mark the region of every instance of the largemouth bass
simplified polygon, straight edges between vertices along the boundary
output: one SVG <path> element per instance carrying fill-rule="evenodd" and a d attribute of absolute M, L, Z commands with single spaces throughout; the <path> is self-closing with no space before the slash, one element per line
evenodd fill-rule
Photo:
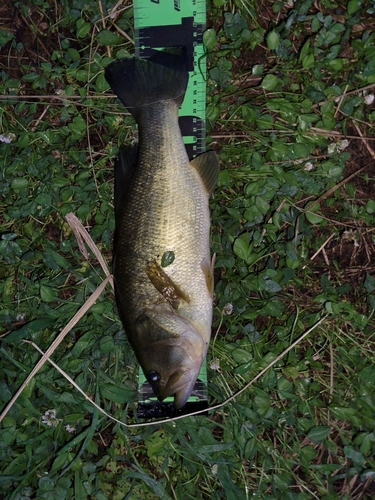
<path fill-rule="evenodd" d="M 141 366 L 159 401 L 173 395 L 176 410 L 184 406 L 193 389 L 208 347 L 211 333 L 213 290 L 213 267 L 210 257 L 210 218 L 208 200 L 216 182 L 219 170 L 218 160 L 214 152 L 207 152 L 189 162 L 178 122 L 178 111 L 185 94 L 188 78 L 186 55 L 182 49 L 160 52 L 148 60 L 133 58 L 116 61 L 107 66 L 105 76 L 112 89 L 134 117 L 138 125 L 138 147 L 135 154 L 120 154 L 118 171 L 116 175 L 115 204 L 116 229 L 114 247 L 114 265 L 115 293 L 120 317 L 131 345 Z M 162 258 L 168 254 L 173 262 L 162 268 Z"/>

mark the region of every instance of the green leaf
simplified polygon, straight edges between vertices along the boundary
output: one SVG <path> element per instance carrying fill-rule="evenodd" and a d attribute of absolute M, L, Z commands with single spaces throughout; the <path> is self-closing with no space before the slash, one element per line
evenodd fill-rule
<path fill-rule="evenodd" d="M 212 51 L 217 44 L 217 38 L 215 30 L 212 28 L 208 28 L 203 34 L 203 43 L 207 51 Z"/>
<path fill-rule="evenodd" d="M 362 1 L 360 0 L 350 0 L 347 5 L 347 10 L 348 16 L 351 16 L 361 9 L 362 5 Z"/>
<path fill-rule="evenodd" d="M 33 335 L 41 331 L 50 327 L 55 324 L 55 320 L 50 318 L 39 318 L 28 323 L 18 329 L 13 331 L 3 338 L 3 341 L 9 343 L 13 343 L 17 342 L 22 339 L 29 337 L 33 338 Z"/>
<path fill-rule="evenodd" d="M 58 141 L 60 139 L 59 138 L 55 131 L 49 129 L 45 131 L 38 132 L 38 136 L 45 141 L 46 144 L 52 144 Z"/>
<path fill-rule="evenodd" d="M 70 265 L 68 261 L 62 256 L 61 255 L 50 248 L 47 248 L 46 250 L 46 254 L 50 256 L 58 265 L 59 266 L 69 270 L 70 266 Z"/>
<path fill-rule="evenodd" d="M 269 74 L 265 76 L 260 85 L 260 87 L 266 90 L 272 90 L 278 85 L 280 81 L 279 78 L 272 74 Z"/>
<path fill-rule="evenodd" d="M 68 48 L 68 50 L 67 51 L 72 60 L 72 61 L 76 61 L 80 60 L 80 56 L 79 51 L 73 48 Z"/>
<path fill-rule="evenodd" d="M 263 68 L 262 64 L 257 64 L 252 67 L 252 74 L 255 76 L 262 76 L 263 72 Z"/>
<path fill-rule="evenodd" d="M 77 116 L 75 117 L 74 117 L 72 122 L 68 124 L 69 129 L 73 130 L 71 131 L 73 132 L 79 136 L 81 136 L 86 130 L 86 123 L 81 116 Z M 87 78 L 87 73 L 84 80 L 85 82 Z"/>
<path fill-rule="evenodd" d="M 309 208 L 314 202 L 309 202 L 307 205 L 305 214 L 306 218 L 310 223 L 315 224 L 319 224 L 324 221 L 323 217 L 316 215 L 316 211 L 320 210 L 320 205 L 321 204 L 317 203 Z"/>
<path fill-rule="evenodd" d="M 161 261 L 161 265 L 163 268 L 168 266 L 173 263 L 175 259 L 175 255 L 173 251 L 166 251 L 162 256 Z"/>
<path fill-rule="evenodd" d="M 265 279 L 264 277 L 264 289 L 269 292 L 274 293 L 276 293 L 280 291 L 281 289 L 280 285 L 276 282 L 270 279 Z"/>
<path fill-rule="evenodd" d="M 252 250 L 251 246 L 248 241 L 245 240 L 244 237 L 238 237 L 234 242 L 233 249 L 235 254 L 240 258 L 247 262 L 251 255 Z"/>
<path fill-rule="evenodd" d="M 363 440 L 360 446 L 360 452 L 364 455 L 366 455 L 370 453 L 372 448 L 372 445 L 375 441 L 375 437 L 373 432 L 371 433 L 366 433 L 363 438 Z"/>
<path fill-rule="evenodd" d="M 41 477 L 38 482 L 38 485 L 41 490 L 46 491 L 53 491 L 55 484 L 54 480 L 52 478 L 48 477 Z"/>
<path fill-rule="evenodd" d="M 114 340 L 112 336 L 105 336 L 101 339 L 100 344 L 100 352 L 102 353 L 106 353 L 115 351 L 116 347 L 115 346 Z"/>
<path fill-rule="evenodd" d="M 13 179 L 11 183 L 11 187 L 14 191 L 18 192 L 22 189 L 24 189 L 28 187 L 29 183 L 27 179 L 26 178 L 22 178 L 18 177 L 14 179 Z"/>
<path fill-rule="evenodd" d="M 371 293 L 375 287 L 375 280 L 372 276 L 367 273 L 366 272 L 366 277 L 364 281 L 364 285 L 368 293 Z"/>
<path fill-rule="evenodd" d="M 370 214 L 371 214 L 375 213 L 375 200 L 369 199 L 366 204 L 365 208 L 367 213 Z"/>
<path fill-rule="evenodd" d="M 275 300 L 271 300 L 262 308 L 261 313 L 264 316 L 270 315 L 274 317 L 280 317 L 284 311 L 285 307 L 283 303 L 279 301 Z"/>
<path fill-rule="evenodd" d="M 208 120 L 212 123 L 212 127 L 214 123 L 220 115 L 220 109 L 218 106 L 214 105 L 210 104 L 212 105 L 208 105 L 207 110 L 207 120 Z"/>
<path fill-rule="evenodd" d="M 107 30 L 103 30 L 97 34 L 97 38 L 99 42 L 103 45 L 108 46 L 113 46 L 122 44 L 124 41 L 124 37 L 120 36 L 117 34 L 111 31 Z"/>
<path fill-rule="evenodd" d="M 311 22 L 311 27 L 312 31 L 317 31 L 319 30 L 321 25 L 318 18 L 315 16 L 314 16 Z"/>
<path fill-rule="evenodd" d="M 311 53 L 302 58 L 302 66 L 305 70 L 306 69 L 310 67 L 314 64 L 315 60 L 314 54 Z"/>
<path fill-rule="evenodd" d="M 309 54 L 310 50 L 310 39 L 307 39 L 307 40 L 303 45 L 300 52 L 299 59 L 301 61 Z"/>
<path fill-rule="evenodd" d="M 41 205 L 46 206 L 50 206 L 52 201 L 52 197 L 50 194 L 46 193 L 39 193 L 35 198 L 35 202 Z"/>
<path fill-rule="evenodd" d="M 224 29 L 227 35 L 232 38 L 236 38 L 239 34 L 240 35 L 243 30 L 248 28 L 248 24 L 245 16 L 244 16 L 239 12 L 235 12 L 234 14 L 230 12 L 224 12 Z"/>
<path fill-rule="evenodd" d="M 333 415 L 337 418 L 343 421 L 347 420 L 351 420 L 358 415 L 358 413 L 355 409 L 347 407 L 341 407 L 334 405 L 330 405 L 329 408 Z"/>
<path fill-rule="evenodd" d="M 283 475 L 279 474 L 273 474 L 272 478 L 276 488 L 280 491 L 286 491 L 290 488 L 289 487 L 291 480 L 291 478 L 289 474 L 284 473 Z"/>
<path fill-rule="evenodd" d="M 97 90 L 98 91 L 100 92 L 104 91 L 109 90 L 110 87 L 105 78 L 104 73 L 100 73 L 96 79 L 95 83 Z"/>
<path fill-rule="evenodd" d="M 56 457 L 52 464 L 50 471 L 51 475 L 57 472 L 62 470 L 65 465 L 70 461 L 70 452 L 68 451 L 64 451 L 66 452 L 59 453 Z M 39 479 L 39 483 L 42 479 L 47 479 L 52 482 L 52 479 L 47 477 Z M 50 487 L 51 483 L 46 482 L 46 486 Z"/>
<path fill-rule="evenodd" d="M 75 78 L 80 82 L 86 82 L 88 79 L 88 72 L 89 71 L 80 69 L 75 72 Z M 73 120 L 73 123 L 77 118 L 76 116 Z M 80 118 L 82 117 L 78 117 L 78 119 Z M 70 125 L 69 123 L 68 127 Z"/>
<path fill-rule="evenodd" d="M 303 446 L 301 449 L 301 457 L 302 465 L 305 466 L 310 466 L 311 463 L 316 456 L 318 452 L 310 445 L 306 445 L 308 446 Z M 299 419 L 299 423 L 301 420 L 303 419 Z"/>
<path fill-rule="evenodd" d="M 371 366 L 367 366 L 359 373 L 359 377 L 365 382 L 369 384 L 375 388 L 375 367 Z"/>
<path fill-rule="evenodd" d="M 342 58 L 336 58 L 328 61 L 329 66 L 334 70 L 336 71 L 340 71 L 343 69 L 345 60 Z"/>
<path fill-rule="evenodd" d="M 26 133 L 21 133 L 18 138 L 18 139 L 17 143 L 20 148 L 24 149 L 29 145 L 30 139 L 30 135 Z"/>
<path fill-rule="evenodd" d="M 40 287 L 40 294 L 42 301 L 47 303 L 56 300 L 55 293 L 54 289 L 51 287 L 47 285 L 43 285 L 43 283 Z"/>
<path fill-rule="evenodd" d="M 257 388 L 256 393 L 256 394 L 254 398 L 254 403 L 257 407 L 257 408 L 260 413 L 260 414 L 264 416 L 267 412 L 271 405 L 270 399 L 269 395 L 265 392 Z"/>
<path fill-rule="evenodd" d="M 8 42 L 14 38 L 14 33 L 11 32 L 6 30 L 0 29 L 0 47 L 1 47 L 5 46 Z"/>
<path fill-rule="evenodd" d="M 199 445 L 199 452 L 209 456 L 213 454 L 214 453 L 225 451 L 231 449 L 235 443 L 233 441 L 231 442 L 226 442 L 207 445 Z"/>
<path fill-rule="evenodd" d="M 311 428 L 307 435 L 308 438 L 312 441 L 316 443 L 320 443 L 328 436 L 331 431 L 330 427 L 328 426 L 316 426 Z"/>
<path fill-rule="evenodd" d="M 109 399 L 109 400 L 119 404 L 126 404 L 127 402 L 131 401 L 134 396 L 134 391 L 110 384 L 106 383 L 100 384 L 100 390 L 103 397 Z"/>
<path fill-rule="evenodd" d="M 250 362 L 253 358 L 252 354 L 245 350 L 246 349 L 239 348 L 235 348 L 231 353 L 232 356 L 236 363 L 241 364 Z"/>
<path fill-rule="evenodd" d="M 345 445 L 343 449 L 346 457 L 347 457 L 352 460 L 355 465 L 359 466 L 363 466 L 365 461 L 365 459 L 362 453 L 358 451 L 351 445 Z"/>
<path fill-rule="evenodd" d="M 88 35 L 88 34 L 91 30 L 91 25 L 90 23 L 85 21 L 81 18 L 76 21 L 76 33 L 78 38 L 83 38 Z"/>
<path fill-rule="evenodd" d="M 256 196 L 255 201 L 256 206 L 260 213 L 265 214 L 270 210 L 270 205 L 264 198 L 260 196 Z"/>
<path fill-rule="evenodd" d="M 279 46 L 280 42 L 280 38 L 279 34 L 275 31 L 271 31 L 267 36 L 266 39 L 266 43 L 268 48 L 272 50 L 276 49 Z"/>
<path fill-rule="evenodd" d="M 27 74 L 26 74 L 22 76 L 22 80 L 26 82 L 34 82 L 39 77 L 38 73 L 34 72 L 32 72 Z"/>

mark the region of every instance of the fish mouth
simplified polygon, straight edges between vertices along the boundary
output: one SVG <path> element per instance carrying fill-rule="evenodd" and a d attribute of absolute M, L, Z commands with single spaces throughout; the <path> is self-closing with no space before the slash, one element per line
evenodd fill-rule
<path fill-rule="evenodd" d="M 166 383 L 161 386 L 155 387 L 154 390 L 160 402 L 161 401 L 170 396 L 174 396 L 174 406 L 177 411 L 185 405 L 193 390 L 200 370 L 201 364 L 199 361 L 198 363 L 194 363 L 194 366 L 189 368 L 181 367 L 171 374 Z"/>
<path fill-rule="evenodd" d="M 191 394 L 194 388 L 197 379 L 197 375 L 192 380 L 188 381 L 185 385 L 177 390 L 174 394 L 174 406 L 176 410 L 180 409 L 185 405 Z"/>
<path fill-rule="evenodd" d="M 177 366 L 172 370 L 162 376 L 161 380 L 153 382 L 150 379 L 149 381 L 159 401 L 164 401 L 164 399 L 172 396 L 174 399 L 174 406 L 177 411 L 184 406 L 193 391 L 203 360 L 200 359 L 192 361 L 188 364 Z"/>

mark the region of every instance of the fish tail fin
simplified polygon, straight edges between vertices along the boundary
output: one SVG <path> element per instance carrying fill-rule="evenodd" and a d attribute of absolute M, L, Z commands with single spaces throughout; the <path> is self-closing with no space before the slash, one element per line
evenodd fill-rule
<path fill-rule="evenodd" d="M 186 89 L 188 80 L 187 56 L 185 47 L 177 47 L 162 51 L 157 51 L 150 59 L 132 58 L 120 59 L 109 64 L 105 70 L 105 77 L 112 89 L 136 119 L 141 108 L 161 101 L 168 100 L 174 101 L 179 107 L 182 103 Z"/>

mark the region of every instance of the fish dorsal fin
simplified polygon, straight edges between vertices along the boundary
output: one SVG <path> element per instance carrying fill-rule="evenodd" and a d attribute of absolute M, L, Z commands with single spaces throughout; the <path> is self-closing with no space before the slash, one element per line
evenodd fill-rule
<path fill-rule="evenodd" d="M 163 296 L 171 306 L 176 310 L 179 306 L 181 301 L 189 302 L 189 298 L 173 281 L 165 272 L 159 264 L 154 260 L 152 260 L 147 264 L 146 269 L 146 273 L 148 277 L 154 286 Z"/>
<path fill-rule="evenodd" d="M 217 156 L 214 151 L 209 151 L 202 154 L 193 159 L 190 163 L 193 166 L 200 176 L 202 180 L 208 194 L 211 194 L 217 181 L 220 169 L 219 161 Z"/>

